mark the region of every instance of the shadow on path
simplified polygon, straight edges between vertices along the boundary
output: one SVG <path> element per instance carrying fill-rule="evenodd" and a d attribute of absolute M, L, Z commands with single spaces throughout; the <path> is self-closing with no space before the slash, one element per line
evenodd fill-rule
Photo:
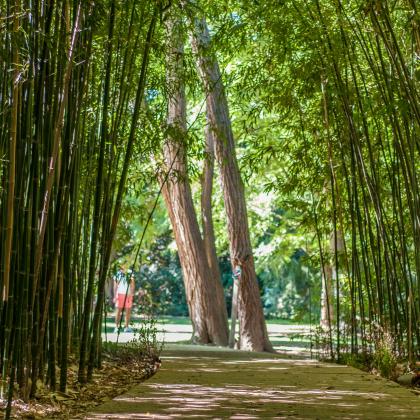
<path fill-rule="evenodd" d="M 280 355 L 234 351 L 212 347 L 185 345 L 168 345 L 162 357 L 162 368 L 154 377 L 123 395 L 97 408 L 95 412 L 88 415 L 86 419 L 203 419 L 207 418 L 252 419 L 260 418 L 329 419 L 367 419 L 420 418 L 420 399 L 410 391 L 392 382 L 377 378 L 353 368 L 306 359 L 293 359 Z"/>

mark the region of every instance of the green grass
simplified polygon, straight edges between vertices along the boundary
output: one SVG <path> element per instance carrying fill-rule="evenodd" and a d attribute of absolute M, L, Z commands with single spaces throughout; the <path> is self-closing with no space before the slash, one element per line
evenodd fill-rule
<path fill-rule="evenodd" d="M 305 349 L 310 347 L 310 342 L 308 341 L 296 341 L 298 340 L 290 341 L 285 340 L 281 341 L 277 340 L 272 340 L 270 339 L 271 344 L 276 347 L 292 347 L 301 348 Z"/>
<path fill-rule="evenodd" d="M 182 325 L 192 325 L 188 317 L 177 317 L 165 316 L 163 317 L 157 317 L 157 321 L 159 324 Z M 114 316 L 107 316 L 106 321 L 106 333 L 113 333 L 115 326 L 115 320 Z M 142 319 L 137 315 L 132 315 L 130 324 L 134 324 L 134 328 Z M 102 331 L 105 332 L 105 321 L 103 323 Z M 122 327 L 124 327 L 124 319 L 123 317 Z"/>
<path fill-rule="evenodd" d="M 167 316 L 163 316 L 161 317 L 157 317 L 157 321 L 160 323 L 167 324 L 176 325 L 174 324 L 181 325 L 190 325 L 191 323 L 190 319 L 187 317 Z"/>
<path fill-rule="evenodd" d="M 158 323 L 173 324 L 188 325 L 191 323 L 188 317 L 174 316 L 157 316 L 152 318 L 157 320 Z M 137 322 L 143 319 L 143 318 L 136 314 L 132 314 L 131 319 L 132 321 Z M 114 315 L 108 315 L 106 319 L 107 319 L 107 323 L 114 323 Z"/>
<path fill-rule="evenodd" d="M 191 325 L 190 319 L 188 317 L 174 316 L 157 316 L 157 322 L 161 324 L 180 325 Z M 300 325 L 303 323 L 295 320 L 285 319 L 270 319 L 265 321 L 267 324 L 278 325 Z M 114 323 L 114 316 L 108 316 L 106 321 L 107 325 L 107 332 L 113 332 L 115 324 Z M 131 320 L 132 322 L 137 323 L 142 319 L 137 315 L 133 314 Z"/>
<path fill-rule="evenodd" d="M 308 324 L 307 322 L 297 321 L 299 320 L 283 319 L 267 319 L 266 322 L 267 324 L 284 325 L 297 325 Z"/>
<path fill-rule="evenodd" d="M 171 324 L 186 325 L 190 325 L 191 323 L 188 317 L 165 316 L 161 316 L 163 317 L 157 317 L 158 323 Z M 293 320 L 285 319 L 268 319 L 270 320 L 266 320 L 267 324 L 286 325 L 299 325 L 303 324 L 302 322 Z"/>

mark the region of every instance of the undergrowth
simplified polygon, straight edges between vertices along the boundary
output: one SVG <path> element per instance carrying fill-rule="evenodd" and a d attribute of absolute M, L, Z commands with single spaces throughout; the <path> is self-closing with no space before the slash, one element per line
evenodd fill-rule
<path fill-rule="evenodd" d="M 55 419 L 84 418 L 84 413 L 91 410 L 96 406 L 105 402 L 125 392 L 132 387 L 153 375 L 160 366 L 160 356 L 163 345 L 157 338 L 156 320 L 148 320 L 143 322 L 135 332 L 134 338 L 129 342 L 122 344 L 106 342 L 102 344 L 102 364 L 101 369 L 96 369 L 91 383 L 80 384 L 77 379 L 78 373 L 77 358 L 70 356 L 67 374 L 67 387 L 66 392 L 55 391 L 45 387 L 39 389 L 34 399 L 27 402 L 21 400 L 17 394 L 12 403 L 12 418 L 42 418 Z"/>
<path fill-rule="evenodd" d="M 318 327 L 311 333 L 311 348 L 317 358 L 321 360 L 329 360 L 355 367 L 359 369 L 394 381 L 404 374 L 410 374 L 416 370 L 408 362 L 407 355 L 398 351 L 398 347 L 392 334 L 384 328 L 376 328 L 363 343 L 359 342 L 357 346 L 355 345 L 351 346 L 348 340 L 341 336 L 340 351 L 340 355 L 337 359 L 337 345 L 334 339 L 336 333 L 334 329 L 330 332 L 326 328 Z M 332 346 L 330 336 L 333 339 Z"/>

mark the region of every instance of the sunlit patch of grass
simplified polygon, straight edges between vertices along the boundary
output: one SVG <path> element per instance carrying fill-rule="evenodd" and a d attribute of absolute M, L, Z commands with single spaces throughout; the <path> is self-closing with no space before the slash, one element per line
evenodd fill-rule
<path fill-rule="evenodd" d="M 267 325 L 271 324 L 276 325 L 300 325 L 303 323 L 300 321 L 288 319 L 269 319 L 267 320 L 266 321 Z"/>

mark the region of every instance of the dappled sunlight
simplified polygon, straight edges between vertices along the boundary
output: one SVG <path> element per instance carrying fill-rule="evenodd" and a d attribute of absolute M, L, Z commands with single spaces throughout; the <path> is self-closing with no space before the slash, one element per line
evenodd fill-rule
<path fill-rule="evenodd" d="M 279 352 L 283 353 L 291 357 L 301 358 L 304 357 L 308 357 L 312 356 L 310 350 L 306 349 L 306 347 L 302 347 L 296 346 L 292 347 L 286 346 L 278 346 L 274 345 L 274 349 Z"/>
<path fill-rule="evenodd" d="M 119 403 L 124 402 L 152 408 L 154 412 L 170 412 L 165 416 L 152 418 L 178 418 L 181 414 L 181 418 L 198 417 L 204 412 L 213 418 L 220 413 L 230 412 L 232 410 L 251 410 L 252 414 L 243 413 L 230 416 L 229 418 L 247 418 L 251 419 L 265 417 L 264 413 L 267 406 L 281 407 L 285 405 L 320 407 L 336 406 L 345 410 L 349 410 L 359 406 L 365 398 L 372 400 L 386 400 L 388 395 L 384 393 L 358 392 L 344 390 L 300 389 L 291 390 L 292 386 L 288 385 L 262 389 L 255 386 L 245 385 L 206 386 L 194 384 L 176 383 L 170 384 L 154 383 L 145 385 L 143 392 L 146 396 L 124 396 L 116 399 Z M 358 404 L 353 400 L 360 400 Z M 349 397 L 353 401 L 348 401 Z"/>
<path fill-rule="evenodd" d="M 220 369 L 211 368 L 201 367 L 196 367 L 194 368 L 188 369 L 184 369 L 185 372 L 217 372 L 219 373 L 224 371 Z"/>
<path fill-rule="evenodd" d="M 368 419 L 405 418 L 413 413 L 413 400 L 420 410 L 420 402 L 406 390 L 391 386 L 389 382 L 372 377 L 351 367 L 309 359 L 290 359 L 276 355 L 223 351 L 202 346 L 186 348 L 180 345 L 180 350 L 171 349 L 167 355 L 163 354 L 161 370 L 149 381 L 115 400 L 119 411 L 128 417 L 115 417 L 106 411 L 107 405 L 103 406 L 102 416 L 88 417 L 93 419 L 120 418 L 145 419 L 149 418 L 160 419 L 218 418 L 241 419 L 270 418 L 313 418 Z"/>
<path fill-rule="evenodd" d="M 167 392 L 178 395 L 183 394 L 190 396 L 193 395 L 206 396 L 206 401 L 210 400 L 209 396 L 216 395 L 223 395 L 228 399 L 237 396 L 243 396 L 259 398 L 264 398 L 268 396 L 280 398 L 287 398 L 291 396 L 321 395 L 327 398 L 342 398 L 343 396 L 362 397 L 373 399 L 384 399 L 388 397 L 388 394 L 383 393 L 361 392 L 345 390 L 317 389 L 296 390 L 292 391 L 282 388 L 290 388 L 290 386 L 284 387 L 280 385 L 276 388 L 260 388 L 256 386 L 245 385 L 239 386 L 234 386 L 228 385 L 220 387 L 209 387 L 192 384 L 186 384 L 179 383 L 175 384 L 151 384 L 145 386 L 159 390 L 163 389 Z M 167 394 L 164 398 L 168 398 Z"/>
<path fill-rule="evenodd" d="M 288 364 L 294 366 L 320 365 L 318 360 L 312 359 L 299 359 L 295 360 L 291 359 L 277 358 L 266 359 L 260 358 L 251 358 L 249 359 L 237 359 L 222 361 L 219 363 L 226 364 L 244 364 L 259 363 L 264 364 L 262 363 L 269 364 Z M 323 364 L 323 366 L 328 366 L 328 364 Z M 332 364 L 330 365 L 335 367 L 337 366 Z"/>
<path fill-rule="evenodd" d="M 211 360 L 218 361 L 219 359 L 220 358 L 212 357 L 198 357 L 190 356 L 192 357 L 188 357 L 188 360 L 192 362 L 194 361 L 198 362 L 202 362 L 205 360 Z M 172 356 L 165 356 L 165 359 L 168 360 L 179 360 L 183 362 L 185 361 L 185 358 Z"/>

